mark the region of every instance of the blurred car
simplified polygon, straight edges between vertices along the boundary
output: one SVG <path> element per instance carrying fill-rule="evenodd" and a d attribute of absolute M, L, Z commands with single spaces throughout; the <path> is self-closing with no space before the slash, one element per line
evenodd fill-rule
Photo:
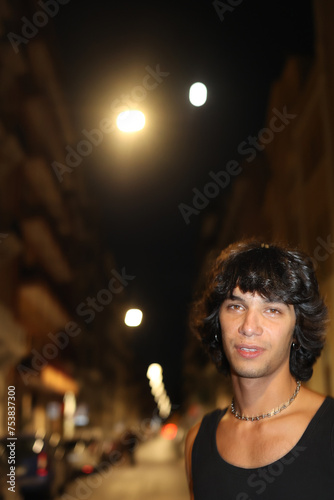
<path fill-rule="evenodd" d="M 137 445 L 139 441 L 139 437 L 131 430 L 128 430 L 113 440 L 107 441 L 106 439 L 103 443 L 102 454 L 102 459 L 104 463 L 108 463 L 111 465 L 118 463 L 121 461 L 124 462 L 125 460 L 129 461 L 131 465 L 135 465 L 135 450 Z"/>
<path fill-rule="evenodd" d="M 96 472 L 101 461 L 101 447 L 99 441 L 92 439 L 74 439 L 63 441 L 61 446 L 64 450 L 64 458 L 67 464 L 68 468 L 69 479 L 71 480 L 82 475 L 87 475 Z"/>
<path fill-rule="evenodd" d="M 24 500 L 36 499 L 51 500 L 57 495 L 63 492 L 65 484 L 65 467 L 55 456 L 55 448 L 52 447 L 47 440 L 31 435 L 18 435 L 15 441 L 15 465 L 16 487 Z M 2 456 L 8 455 L 8 440 L 4 439 L 0 442 Z"/>

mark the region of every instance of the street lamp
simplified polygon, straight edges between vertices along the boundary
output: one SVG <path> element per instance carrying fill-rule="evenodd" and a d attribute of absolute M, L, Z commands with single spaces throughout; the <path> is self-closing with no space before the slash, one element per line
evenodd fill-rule
<path fill-rule="evenodd" d="M 126 133 L 130 133 L 139 131 L 144 128 L 145 124 L 145 115 L 141 111 L 137 110 L 129 110 L 122 111 L 118 116 L 116 122 L 117 126 L 119 130 Z"/>
<path fill-rule="evenodd" d="M 159 384 L 162 380 L 162 368 L 160 364 L 156 363 L 153 363 L 149 365 L 147 372 L 147 379 L 148 377 L 150 381 L 155 382 L 159 382 Z"/>
<path fill-rule="evenodd" d="M 136 327 L 140 325 L 142 321 L 143 315 L 142 311 L 138 309 L 131 309 L 126 312 L 126 314 L 124 320 L 125 324 L 130 327 Z"/>
<path fill-rule="evenodd" d="M 192 84 L 189 91 L 189 97 L 190 103 L 194 106 L 199 107 L 205 104 L 205 103 L 207 99 L 207 88 L 204 84 L 200 82 L 195 82 L 197 83 Z"/>
<path fill-rule="evenodd" d="M 159 414 L 161 418 L 167 418 L 171 411 L 171 403 L 169 398 L 165 390 L 162 373 L 163 371 L 161 365 L 157 363 L 152 363 L 147 370 L 147 378 L 149 379 L 151 388 L 151 392 L 157 404 L 159 410 Z"/>

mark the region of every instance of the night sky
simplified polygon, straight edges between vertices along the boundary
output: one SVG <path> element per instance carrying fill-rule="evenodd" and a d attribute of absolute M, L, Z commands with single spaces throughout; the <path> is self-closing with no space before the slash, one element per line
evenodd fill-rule
<path fill-rule="evenodd" d="M 149 68 L 165 73 L 158 85 L 137 104 L 146 114 L 147 125 L 139 134 L 125 137 L 116 131 L 105 135 L 103 141 L 84 162 L 93 195 L 102 211 L 105 243 L 115 255 L 117 266 L 136 276 L 127 289 L 128 298 L 144 310 L 145 320 L 142 329 L 143 342 L 137 341 L 138 355 L 143 363 L 158 362 L 162 364 L 168 393 L 178 402 L 182 355 L 188 309 L 199 264 L 194 257 L 202 215 L 192 215 L 187 225 L 179 210 L 179 203 L 192 204 L 193 188 L 201 189 L 209 179 L 208 172 L 222 170 L 229 159 L 240 160 L 237 152 L 238 144 L 250 135 L 255 135 L 264 124 L 270 87 L 274 80 L 279 77 L 287 57 L 294 54 L 312 55 L 314 42 L 312 3 L 307 0 L 250 0 L 225 2 L 197 1 L 163 2 L 122 2 L 69 0 L 54 20 L 65 92 L 79 141 L 83 130 L 96 129 L 103 118 L 112 118 L 117 98 L 118 106 L 137 94 L 135 88 L 142 85 Z M 201 81 L 208 86 L 208 102 L 201 108 L 193 108 L 188 101 L 189 85 L 196 81 Z"/>

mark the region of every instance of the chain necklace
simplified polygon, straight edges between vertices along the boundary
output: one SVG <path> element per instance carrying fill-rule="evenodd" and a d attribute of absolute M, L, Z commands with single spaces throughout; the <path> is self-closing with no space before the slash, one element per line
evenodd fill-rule
<path fill-rule="evenodd" d="M 301 381 L 297 381 L 297 386 L 295 391 L 288 401 L 283 404 L 275 410 L 275 409 L 272 410 L 268 413 L 264 413 L 264 414 L 253 417 L 249 417 L 241 415 L 237 412 L 234 406 L 234 399 L 233 397 L 230 407 L 231 405 L 231 412 L 234 416 L 236 418 L 240 420 L 250 421 L 252 422 L 261 420 L 267 417 L 270 417 L 280 413 L 281 412 L 289 406 L 295 399 L 299 392 L 301 385 Z"/>

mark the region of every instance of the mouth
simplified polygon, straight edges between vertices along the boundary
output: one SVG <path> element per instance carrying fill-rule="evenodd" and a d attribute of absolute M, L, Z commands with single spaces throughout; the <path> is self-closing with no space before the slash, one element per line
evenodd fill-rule
<path fill-rule="evenodd" d="M 244 358 L 251 359 L 260 356 L 264 351 L 264 349 L 257 346 L 249 346 L 239 345 L 235 347 L 239 355 Z"/>

